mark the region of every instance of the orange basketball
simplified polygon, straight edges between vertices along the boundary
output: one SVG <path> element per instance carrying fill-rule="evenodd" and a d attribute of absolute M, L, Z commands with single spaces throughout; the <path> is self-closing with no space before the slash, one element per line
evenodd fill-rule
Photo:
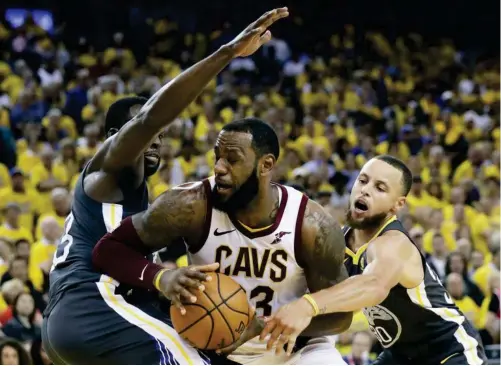
<path fill-rule="evenodd" d="M 197 299 L 196 303 L 183 303 L 187 313 L 183 316 L 176 306 L 170 306 L 170 313 L 173 326 L 180 335 L 195 347 L 204 350 L 213 350 L 226 347 L 237 341 L 249 323 L 250 317 L 250 308 L 245 291 L 238 283 L 226 275 L 218 273 L 210 273 L 212 281 L 205 283 L 205 291 L 196 293 Z"/>

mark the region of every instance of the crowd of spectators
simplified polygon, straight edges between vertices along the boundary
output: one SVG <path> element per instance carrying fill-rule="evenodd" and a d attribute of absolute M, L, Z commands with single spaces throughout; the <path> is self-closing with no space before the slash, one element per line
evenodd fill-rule
<path fill-rule="evenodd" d="M 499 302 L 500 238 L 500 131 L 499 60 L 471 60 L 448 39 L 428 41 L 415 32 L 391 39 L 376 31 L 362 34 L 349 24 L 313 55 L 291 47 L 286 37 L 274 39 L 253 57 L 234 60 L 166 130 L 161 150 L 162 166 L 148 182 L 151 201 L 171 186 L 212 175 L 214 164 L 213 144 L 221 127 L 232 120 L 253 115 L 270 123 L 279 135 L 281 150 L 274 180 L 294 186 L 320 202 L 342 225 L 351 187 L 363 163 L 377 154 L 388 153 L 403 159 L 415 174 L 412 189 L 400 219 L 465 316 L 480 330 L 484 345 L 499 345 L 500 306 Z M 1 364 L 50 364 L 40 345 L 41 314 L 46 306 L 48 279 L 53 254 L 71 206 L 71 194 L 80 171 L 103 141 L 103 123 L 107 108 L 116 100 L 127 95 L 151 96 L 158 88 L 224 42 L 235 30 L 225 23 L 211 34 L 183 32 L 177 23 L 168 19 L 148 20 L 153 41 L 147 55 L 138 55 L 129 48 L 124 33 L 116 32 L 105 49 L 98 50 L 82 36 L 71 48 L 63 43 L 57 32 L 49 34 L 28 17 L 23 25 L 14 29 L 6 21 L 0 21 L 0 236 L 0 286 Z M 340 334 L 337 345 L 349 364 L 369 364 L 378 348 L 363 314 L 357 312 L 350 331 Z M 166 265 L 183 266 L 187 261 L 182 251 L 162 253 Z"/>

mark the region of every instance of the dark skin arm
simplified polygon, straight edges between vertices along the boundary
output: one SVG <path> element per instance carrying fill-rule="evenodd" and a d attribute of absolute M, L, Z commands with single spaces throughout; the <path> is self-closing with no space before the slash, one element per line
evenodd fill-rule
<path fill-rule="evenodd" d="M 307 205 L 303 222 L 301 256 L 305 265 L 305 271 L 308 287 L 311 293 L 328 288 L 348 278 L 348 274 L 343 263 L 346 247 L 343 233 L 338 223 L 316 202 L 309 200 Z M 348 329 L 352 322 L 352 312 L 325 314 L 325 308 L 320 308 L 320 315 L 314 318 L 310 324 L 301 334 L 308 336 L 330 335 L 340 333 Z"/>
<path fill-rule="evenodd" d="M 210 80 L 216 76 L 232 59 L 232 52 L 227 48 L 223 47 L 205 59 L 194 65 L 157 91 L 130 121 L 125 124 L 116 134 L 107 139 L 91 161 L 85 181 L 86 192 L 93 198 L 100 201 L 118 201 L 122 199 L 117 182 L 117 176 L 127 168 L 133 173 L 135 187 L 139 186 L 144 178 L 144 167 L 143 154 L 152 144 L 162 130 L 184 109 L 192 102 Z"/>
<path fill-rule="evenodd" d="M 147 210 L 132 216 L 132 223 L 143 245 L 151 252 L 173 245 L 178 245 L 182 239 L 189 245 L 198 241 L 201 230 L 205 221 L 207 203 L 205 190 L 201 182 L 184 184 L 167 191 L 155 200 Z M 181 302 L 196 302 L 195 290 L 204 290 L 203 282 L 212 280 L 205 272 L 213 272 L 219 267 L 218 263 L 201 266 L 190 266 L 172 270 L 159 272 L 156 276 L 160 276 L 158 290 L 165 296 L 170 299 L 175 306 L 179 307 L 181 312 L 186 312 Z"/>
<path fill-rule="evenodd" d="M 147 210 L 137 214 L 132 217 L 132 221 L 135 228 L 144 245 L 152 252 L 153 252 L 179 242 L 180 239 L 184 239 L 188 244 L 197 242 L 199 238 L 199 232 L 205 221 L 206 209 L 207 202 L 205 190 L 201 182 L 194 182 L 181 185 L 165 192 L 152 203 Z"/>
<path fill-rule="evenodd" d="M 287 8 L 280 8 L 268 12 L 252 23 L 230 42 L 208 57 L 189 68 L 154 94 L 135 116 L 112 137 L 106 141 L 91 161 L 85 181 L 85 190 L 93 199 L 104 202 L 117 202 L 123 199 L 117 183 L 117 176 L 123 173 L 124 169 L 130 169 L 134 177 L 134 186 L 138 187 L 142 182 L 144 177 L 144 164 L 143 155 L 164 128 L 182 112 L 201 92 L 206 85 L 235 57 L 244 57 L 252 54 L 263 44 L 271 40 L 271 33 L 267 30 L 275 21 L 288 16 Z"/>

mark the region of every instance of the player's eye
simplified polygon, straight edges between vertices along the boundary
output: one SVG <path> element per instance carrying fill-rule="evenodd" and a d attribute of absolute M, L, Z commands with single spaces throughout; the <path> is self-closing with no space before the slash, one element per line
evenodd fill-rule
<path fill-rule="evenodd" d="M 229 156 L 227 159 L 228 163 L 233 164 L 237 162 L 238 162 L 239 158 L 238 160 L 238 157 L 234 156 Z"/>

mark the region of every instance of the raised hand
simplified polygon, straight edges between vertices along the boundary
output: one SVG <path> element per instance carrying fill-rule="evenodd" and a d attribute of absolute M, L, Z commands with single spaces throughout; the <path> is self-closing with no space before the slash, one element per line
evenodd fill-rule
<path fill-rule="evenodd" d="M 267 12 L 258 19 L 245 28 L 241 33 L 230 42 L 226 46 L 232 50 L 234 57 L 245 57 L 251 55 L 259 49 L 264 44 L 271 40 L 271 32 L 267 29 L 278 20 L 286 17 L 289 15 L 287 7 L 279 8 Z"/>

